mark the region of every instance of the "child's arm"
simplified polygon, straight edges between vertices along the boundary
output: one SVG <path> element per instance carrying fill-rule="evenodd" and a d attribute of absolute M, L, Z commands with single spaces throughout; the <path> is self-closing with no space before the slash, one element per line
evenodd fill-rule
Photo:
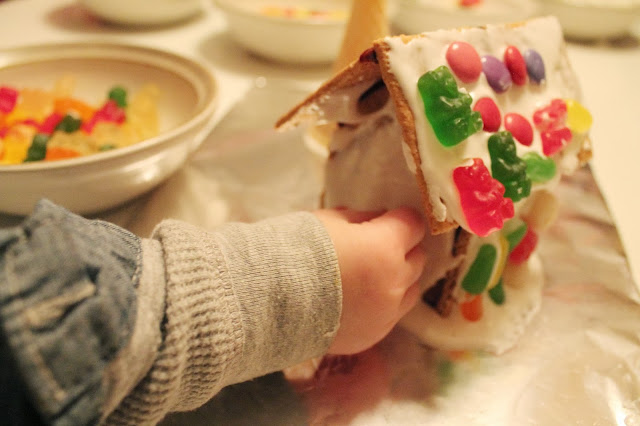
<path fill-rule="evenodd" d="M 146 423 L 159 421 L 168 411 L 196 409 L 224 386 L 271 372 L 330 350 L 339 353 L 356 352 L 375 343 L 386 334 L 415 298 L 413 290 L 404 296 L 423 260 L 410 246 L 425 231 L 417 219 L 406 211 L 394 212 L 361 225 L 347 223 L 367 219 L 348 212 L 295 213 L 250 225 L 229 224 L 214 232 L 205 232 L 180 222 L 165 221 L 156 229 L 153 239 L 143 240 L 108 223 L 85 220 L 44 202 L 20 228 L 0 231 L 0 319 L 2 327 L 0 354 L 16 367 L 4 377 L 17 376 L 20 381 L 0 392 L 26 394 L 47 421 L 63 416 L 72 423 L 89 423 L 101 420 Z M 383 319 L 373 324 L 366 317 Z"/>

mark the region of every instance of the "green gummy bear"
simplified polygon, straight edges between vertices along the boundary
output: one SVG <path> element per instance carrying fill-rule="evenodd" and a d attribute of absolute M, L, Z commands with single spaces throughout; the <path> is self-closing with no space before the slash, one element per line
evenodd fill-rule
<path fill-rule="evenodd" d="M 127 106 L 127 94 L 126 89 L 119 86 L 116 86 L 111 89 L 108 94 L 108 98 L 116 102 L 119 107 L 123 108 Z"/>
<path fill-rule="evenodd" d="M 527 166 L 526 172 L 531 181 L 535 183 L 543 183 L 552 179 L 556 174 L 556 165 L 553 159 L 549 158 L 545 158 L 534 152 L 530 152 L 523 155 L 522 159 L 524 160 Z"/>
<path fill-rule="evenodd" d="M 27 156 L 24 162 L 40 161 L 45 158 L 47 149 L 47 145 L 49 138 L 47 134 L 38 133 L 33 137 L 32 142 L 30 146 L 27 151 Z"/>
<path fill-rule="evenodd" d="M 459 91 L 455 78 L 447 66 L 441 66 L 422 75 L 418 81 L 418 89 L 424 104 L 425 113 L 433 129 L 436 136 L 442 145 L 446 147 L 451 147 L 456 145 L 483 128 L 483 124 L 480 113 L 471 109 L 472 97 L 467 93 Z"/>
<path fill-rule="evenodd" d="M 80 129 L 82 123 L 81 119 L 73 117 L 72 115 L 66 115 L 58 124 L 55 128 L 56 132 L 59 130 L 68 133 L 72 133 Z"/>
<path fill-rule="evenodd" d="M 529 196 L 532 184 L 531 180 L 527 175 L 527 164 L 517 156 L 515 143 L 510 132 L 506 131 L 502 131 L 494 134 L 489 138 L 488 145 L 489 152 L 491 159 L 491 165 L 492 177 L 502 183 L 505 188 L 505 192 L 504 196 L 510 198 L 515 202 L 521 199 Z"/>
<path fill-rule="evenodd" d="M 497 257 L 497 251 L 494 245 L 488 244 L 484 244 L 480 248 L 476 257 L 466 274 L 460 286 L 468 293 L 476 295 L 482 293 L 486 288 L 490 280 Z"/>

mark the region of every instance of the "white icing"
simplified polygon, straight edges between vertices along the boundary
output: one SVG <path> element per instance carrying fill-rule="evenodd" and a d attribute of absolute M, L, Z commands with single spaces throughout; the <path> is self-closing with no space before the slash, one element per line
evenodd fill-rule
<path fill-rule="evenodd" d="M 428 345 L 444 350 L 484 350 L 499 355 L 514 346 L 525 331 L 527 326 L 540 309 L 544 279 L 540 260 L 535 254 L 524 264 L 517 266 L 510 265 L 505 270 L 503 277 L 506 300 L 504 304 L 499 306 L 492 302 L 486 292 L 482 294 L 483 314 L 481 321 L 471 322 L 463 318 L 458 305 L 454 305 L 453 312 L 447 318 L 443 318 L 427 305 L 420 303 L 401 320 L 400 325 L 413 333 Z M 517 285 L 525 281 L 526 285 Z"/>
<path fill-rule="evenodd" d="M 535 49 L 544 59 L 547 80 L 539 86 L 529 82 L 524 86 L 513 85 L 506 93 L 496 94 L 487 83 L 484 73 L 476 82 L 468 84 L 458 81 L 459 88 L 470 93 L 475 103 L 480 97 L 490 97 L 496 102 L 503 116 L 510 112 L 517 112 L 530 120 L 535 110 L 548 104 L 553 98 L 578 99 L 580 95 L 574 74 L 567 61 L 561 29 L 555 18 L 538 18 L 518 27 L 487 26 L 486 30 L 475 28 L 460 30 L 442 30 L 428 33 L 428 37 L 414 38 L 405 44 L 400 38 L 388 37 L 390 70 L 398 80 L 414 116 L 422 170 L 429 187 L 434 214 L 439 220 L 452 219 L 468 230 L 468 226 L 460 206 L 458 192 L 451 178 L 452 171 L 467 159 L 480 157 L 489 170 L 491 163 L 486 144 L 491 133 L 480 131 L 454 147 L 445 148 L 437 140 L 424 112 L 424 108 L 417 86 L 418 79 L 426 72 L 447 64 L 445 57 L 448 46 L 455 41 L 464 41 L 474 46 L 480 56 L 491 54 L 501 59 L 507 46 L 514 45 L 522 52 L 529 48 Z M 516 143 L 519 157 L 529 151 L 543 152 L 539 132 L 535 131 L 533 144 L 529 147 Z M 538 187 L 548 188 L 559 179 L 554 181 Z"/>

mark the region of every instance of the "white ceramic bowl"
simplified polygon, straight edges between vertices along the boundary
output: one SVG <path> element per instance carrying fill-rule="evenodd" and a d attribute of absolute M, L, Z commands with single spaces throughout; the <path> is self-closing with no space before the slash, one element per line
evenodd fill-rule
<path fill-rule="evenodd" d="M 396 30 L 406 34 L 416 34 L 427 31 L 484 25 L 489 24 L 497 24 L 521 21 L 535 15 L 538 10 L 538 2 L 531 0 L 483 0 L 481 4 L 469 7 L 459 7 L 459 0 L 394 0 L 392 9 L 391 20 Z"/>
<path fill-rule="evenodd" d="M 28 214 L 38 199 L 45 197 L 81 214 L 98 212 L 116 206 L 153 188 L 181 167 L 188 157 L 202 142 L 202 131 L 214 111 L 217 91 L 215 79 L 207 67 L 193 60 L 163 51 L 138 46 L 107 43 L 72 43 L 66 44 L 28 46 L 0 51 L 0 84 L 21 87 L 51 89 L 56 81 L 64 75 L 74 75 L 77 81 L 74 97 L 96 103 L 103 100 L 110 87 L 121 84 L 134 93 L 146 83 L 153 83 L 161 90 L 158 105 L 159 136 L 126 147 L 91 155 L 64 160 L 13 165 L 0 165 L 0 212 L 21 215 Z"/>
<path fill-rule="evenodd" d="M 120 24 L 129 25 L 157 25 L 168 24 L 184 20 L 197 14 L 202 10 L 202 0 L 79 0 L 79 2 L 93 14 L 107 21 Z"/>
<path fill-rule="evenodd" d="M 540 0 L 542 13 L 556 16 L 561 24 L 565 35 L 569 38 L 587 40 L 607 39 L 623 37 L 629 35 L 633 30 L 633 26 L 640 18 L 640 0 Z"/>
<path fill-rule="evenodd" d="M 215 0 L 215 4 L 224 11 L 227 18 L 229 32 L 236 42 L 248 50 L 262 57 L 280 62 L 318 64 L 332 62 L 338 54 L 344 35 L 350 2 L 343 0 L 235 0 Z M 328 19 L 269 16 L 261 12 L 265 6 L 288 8 L 303 8 L 309 10 L 339 11 L 343 18 Z"/>

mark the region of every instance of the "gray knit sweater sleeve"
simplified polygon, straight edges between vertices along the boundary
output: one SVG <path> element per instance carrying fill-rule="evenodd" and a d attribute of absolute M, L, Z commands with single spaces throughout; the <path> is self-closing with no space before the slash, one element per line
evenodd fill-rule
<path fill-rule="evenodd" d="M 286 215 L 253 224 L 229 224 L 214 232 L 206 232 L 178 221 L 165 221 L 155 229 L 152 241 L 146 241 L 142 248 L 143 264 L 139 293 L 154 294 L 138 306 L 138 319 L 160 320 L 161 330 L 142 332 L 148 321 L 137 321 L 129 346 L 150 351 L 150 357 L 136 352 L 136 359 L 149 364 L 146 375 L 130 390 L 132 380 L 114 379 L 110 395 L 127 395 L 123 399 L 111 397 L 117 404 L 105 422 L 111 424 L 155 424 L 169 412 L 192 410 L 206 402 L 224 386 L 260 376 L 324 353 L 335 335 L 339 322 L 341 307 L 341 284 L 336 255 L 326 230 L 313 214 L 303 212 Z M 113 377 L 126 376 L 125 361 L 113 369 Z"/>

